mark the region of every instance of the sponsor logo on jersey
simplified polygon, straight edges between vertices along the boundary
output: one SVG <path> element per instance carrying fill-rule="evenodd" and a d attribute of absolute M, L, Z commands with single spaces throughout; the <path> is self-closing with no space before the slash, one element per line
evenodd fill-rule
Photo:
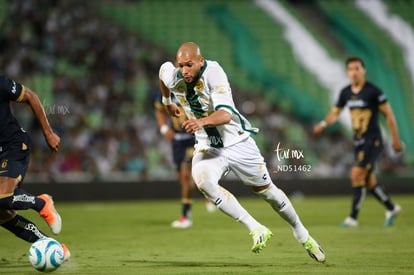
<path fill-rule="evenodd" d="M 204 89 L 204 85 L 202 81 L 200 80 L 198 80 L 194 88 L 195 91 L 198 92 L 202 92 Z"/>
<path fill-rule="evenodd" d="M 186 92 L 186 84 L 184 82 L 180 82 L 175 88 L 178 93 L 180 93 L 185 94 Z"/>
<path fill-rule="evenodd" d="M 361 99 L 352 99 L 348 101 L 348 107 L 350 108 L 361 107 L 365 107 L 366 105 L 366 103 Z"/>
<path fill-rule="evenodd" d="M 210 141 L 210 145 L 213 147 L 223 147 L 223 141 L 221 137 L 220 136 L 210 135 L 209 134 L 208 138 Z"/>

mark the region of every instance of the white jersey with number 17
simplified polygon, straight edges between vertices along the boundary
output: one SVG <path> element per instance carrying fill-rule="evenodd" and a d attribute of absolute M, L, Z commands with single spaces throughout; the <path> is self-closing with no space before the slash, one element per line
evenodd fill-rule
<path fill-rule="evenodd" d="M 198 79 L 192 83 L 186 83 L 183 78 L 179 70 L 170 62 L 166 62 L 160 66 L 159 77 L 170 91 L 174 94 L 181 104 L 185 111 L 188 118 L 192 118 L 196 119 L 206 117 L 216 111 L 222 109 L 232 114 L 231 121 L 227 124 L 214 127 L 205 127 L 197 131 L 195 135 L 197 142 L 197 148 L 204 148 L 213 147 L 218 148 L 227 147 L 246 139 L 252 134 L 257 134 L 258 128 L 252 128 L 250 124 L 245 117 L 241 115 L 235 107 L 230 86 L 226 74 L 220 65 L 216 61 L 205 60 Z"/>

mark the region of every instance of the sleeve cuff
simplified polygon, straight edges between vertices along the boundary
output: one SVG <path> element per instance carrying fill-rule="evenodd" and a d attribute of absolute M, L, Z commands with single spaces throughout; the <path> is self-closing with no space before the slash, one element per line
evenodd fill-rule
<path fill-rule="evenodd" d="M 25 90 L 26 90 L 25 86 L 21 85 L 22 89 L 20 94 L 19 96 L 16 100 L 16 102 L 21 102 L 23 99 L 25 94 Z"/>

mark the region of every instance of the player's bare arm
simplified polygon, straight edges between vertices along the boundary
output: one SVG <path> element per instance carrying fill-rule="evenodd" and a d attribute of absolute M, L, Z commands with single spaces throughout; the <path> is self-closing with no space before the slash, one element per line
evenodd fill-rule
<path fill-rule="evenodd" d="M 54 132 L 50 125 L 46 115 L 43 107 L 36 93 L 26 87 L 25 88 L 23 97 L 20 102 L 24 102 L 28 104 L 31 108 L 36 118 L 39 122 L 41 126 L 45 139 L 49 147 L 52 151 L 57 152 L 59 147 L 60 141 L 60 137 L 56 134 Z"/>
<path fill-rule="evenodd" d="M 383 114 L 385 116 L 387 125 L 390 131 L 392 137 L 393 145 L 392 145 L 395 152 L 399 152 L 403 150 L 401 141 L 400 140 L 399 136 L 396 122 L 394 114 L 391 107 L 389 103 L 384 103 L 379 106 L 379 109 Z"/>
<path fill-rule="evenodd" d="M 228 112 L 224 110 L 219 110 L 214 112 L 210 115 L 206 117 L 199 119 L 190 119 L 184 122 L 182 126 L 188 133 L 194 133 L 204 127 L 213 127 L 229 123 L 232 117 L 232 115 Z"/>
<path fill-rule="evenodd" d="M 160 88 L 162 95 L 162 102 L 168 114 L 172 116 L 179 117 L 183 115 L 183 114 L 180 109 L 171 99 L 171 93 L 162 80 L 160 80 Z"/>
<path fill-rule="evenodd" d="M 161 133 L 167 140 L 172 141 L 174 137 L 174 132 L 168 125 L 167 120 L 167 116 L 166 111 L 160 110 L 161 109 L 156 109 L 155 112 L 155 116 Z"/>
<path fill-rule="evenodd" d="M 314 126 L 314 130 L 313 131 L 315 135 L 318 135 L 322 133 L 325 128 L 334 123 L 337 121 L 342 110 L 341 108 L 335 107 L 331 110 L 331 111 L 325 118 L 325 119 L 321 121 L 321 122 Z"/>

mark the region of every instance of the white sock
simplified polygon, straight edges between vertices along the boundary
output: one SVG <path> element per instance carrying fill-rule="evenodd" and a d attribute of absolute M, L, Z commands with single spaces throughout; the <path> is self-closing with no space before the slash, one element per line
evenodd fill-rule
<path fill-rule="evenodd" d="M 200 191 L 202 191 L 208 199 L 209 199 L 224 213 L 245 225 L 250 231 L 264 227 L 247 212 L 240 204 L 233 194 L 224 188 L 216 184 L 210 184 L 205 182 L 199 186 Z"/>
<path fill-rule="evenodd" d="M 282 190 L 278 188 L 272 183 L 268 188 L 262 191 L 255 193 L 260 197 L 261 197 L 270 204 L 275 211 L 286 221 L 288 222 L 292 229 L 295 237 L 298 241 L 298 242 L 303 243 L 307 241 L 309 235 L 308 231 L 304 226 L 301 221 L 289 199 Z"/>

